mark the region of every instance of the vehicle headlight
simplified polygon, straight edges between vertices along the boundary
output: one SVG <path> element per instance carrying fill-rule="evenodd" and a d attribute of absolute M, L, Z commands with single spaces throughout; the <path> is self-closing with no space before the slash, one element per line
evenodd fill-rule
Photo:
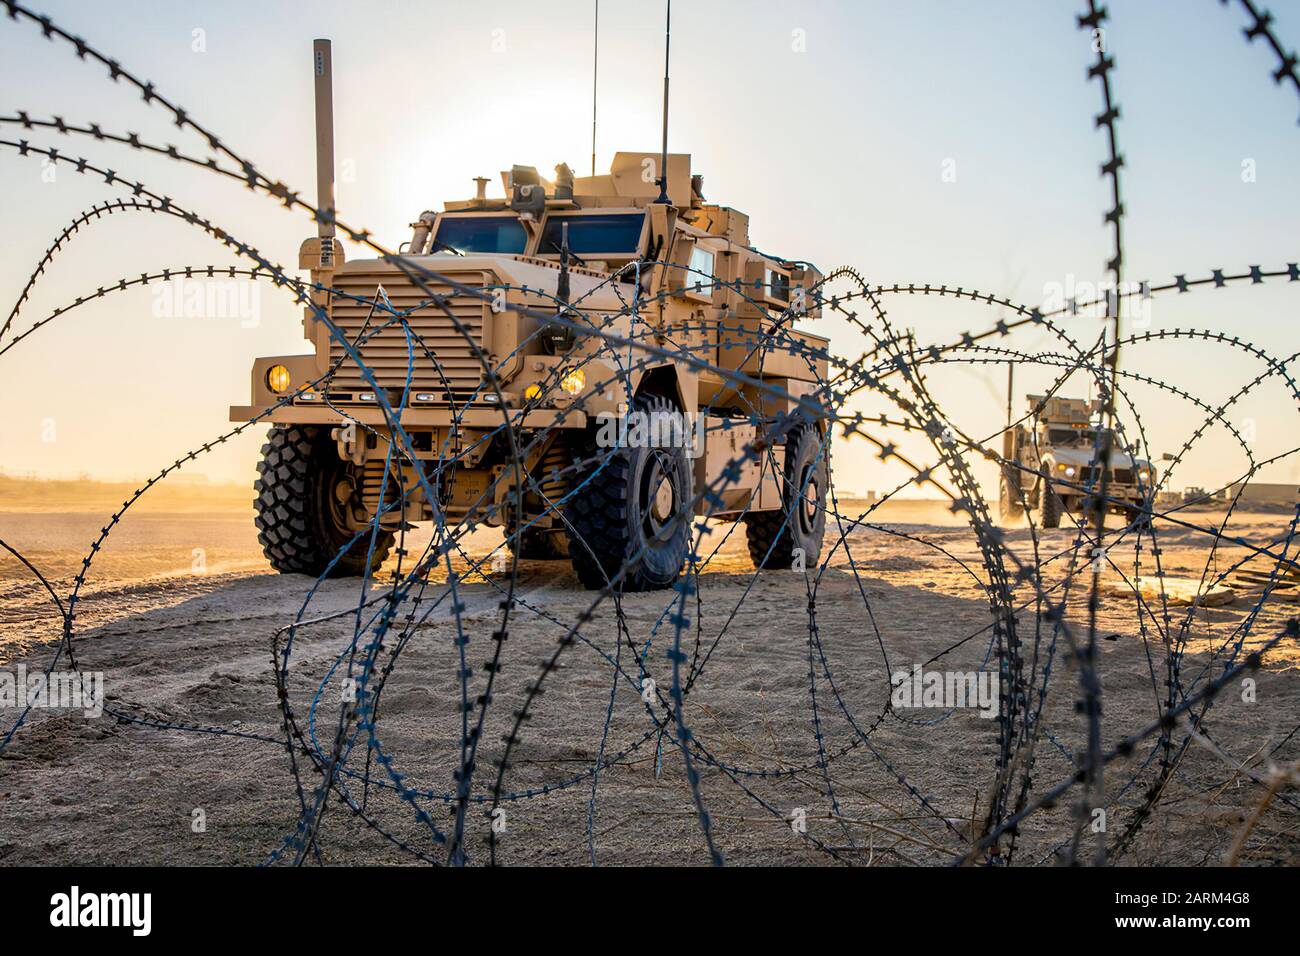
<path fill-rule="evenodd" d="M 1141 469 L 1138 473 L 1139 479 L 1143 482 L 1149 482 L 1151 478 L 1151 472 L 1146 469 Z"/>
<path fill-rule="evenodd" d="M 572 396 L 576 396 L 582 392 L 585 387 L 585 372 L 581 369 L 575 369 L 568 372 L 561 378 L 560 385 L 561 389 Z"/>
<path fill-rule="evenodd" d="M 289 370 L 282 364 L 275 364 L 266 371 L 266 384 L 271 391 L 277 394 L 284 394 L 290 390 L 291 380 Z"/>
<path fill-rule="evenodd" d="M 523 393 L 524 397 L 527 401 L 535 401 L 540 398 L 543 393 L 542 387 L 539 384 L 535 383 L 529 385 L 525 388 Z"/>
<path fill-rule="evenodd" d="M 1066 468 L 1065 470 L 1067 477 L 1073 477 L 1076 471 L 1074 467 L 1071 466 Z"/>

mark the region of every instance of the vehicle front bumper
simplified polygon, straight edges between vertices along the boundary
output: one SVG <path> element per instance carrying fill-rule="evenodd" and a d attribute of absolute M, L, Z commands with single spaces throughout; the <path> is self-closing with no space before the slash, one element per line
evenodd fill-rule
<path fill-rule="evenodd" d="M 1145 489 L 1145 493 L 1136 486 L 1112 483 L 1107 484 L 1106 496 L 1112 503 L 1136 506 L 1144 506 L 1150 502 L 1152 492 L 1150 488 Z M 1062 497 L 1087 497 L 1101 492 L 1101 482 L 1094 482 L 1087 491 L 1081 484 L 1052 481 L 1050 485 L 1053 492 Z"/>
<path fill-rule="evenodd" d="M 586 426 L 588 418 L 585 411 L 575 408 L 539 408 L 527 410 L 495 407 L 452 408 L 440 407 L 406 407 L 398 420 L 404 429 L 460 427 L 491 430 L 506 424 L 522 429 L 581 428 Z M 257 418 L 268 423 L 338 425 L 353 421 L 376 428 L 386 428 L 388 423 L 383 410 L 372 404 L 333 407 L 319 403 L 284 405 L 266 414 L 268 406 L 230 406 L 228 419 L 233 422 L 246 422 Z"/>

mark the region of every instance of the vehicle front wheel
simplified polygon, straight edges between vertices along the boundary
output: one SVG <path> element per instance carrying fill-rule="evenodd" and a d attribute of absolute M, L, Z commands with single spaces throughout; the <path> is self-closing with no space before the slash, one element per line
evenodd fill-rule
<path fill-rule="evenodd" d="M 1059 527 L 1064 509 L 1064 502 L 1060 495 L 1052 490 L 1049 483 L 1045 481 L 1040 493 L 1040 526 L 1045 529 L 1054 529 Z"/>
<path fill-rule="evenodd" d="M 611 584 L 625 592 L 659 590 L 672 586 L 683 569 L 690 542 L 693 489 L 692 469 L 685 447 L 638 447 L 615 449 L 598 447 L 593 433 L 584 448 L 584 459 L 590 463 L 574 482 L 576 489 L 566 504 L 569 555 L 580 582 L 588 589 L 599 589 Z M 648 416 L 676 413 L 669 401 L 654 396 L 636 398 L 632 409 Z M 621 582 L 613 581 L 623 571 Z"/>
<path fill-rule="evenodd" d="M 1149 530 L 1152 526 L 1152 515 L 1150 512 L 1150 504 L 1143 506 L 1139 506 L 1127 509 L 1126 516 L 1129 523 L 1137 530 Z"/>
<path fill-rule="evenodd" d="M 363 534 L 334 561 L 353 536 L 349 513 L 357 490 L 350 463 L 341 460 L 327 429 L 315 426 L 272 426 L 263 447 L 256 484 L 255 521 L 264 553 L 276 571 L 319 576 L 328 569 L 328 577 L 357 576 L 378 570 L 390 551 L 395 537 L 391 532 L 380 530 L 371 549 L 371 533 Z"/>

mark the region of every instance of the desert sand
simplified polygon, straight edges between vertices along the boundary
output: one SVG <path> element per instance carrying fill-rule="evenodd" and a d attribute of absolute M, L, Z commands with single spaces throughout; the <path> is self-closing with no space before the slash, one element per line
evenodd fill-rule
<path fill-rule="evenodd" d="M 682 715 L 714 763 L 695 762 L 716 848 L 732 864 L 945 864 L 960 856 L 985 808 L 997 752 L 996 723 L 969 709 L 887 711 L 890 673 L 921 664 L 973 672 L 989 658 L 990 616 L 980 555 L 969 527 L 938 503 L 897 501 L 871 514 L 876 528 L 857 528 L 830 557 L 816 590 L 816 623 L 825 663 L 810 652 L 808 584 L 793 571 L 754 573 L 745 549 L 743 527 L 714 523 L 701 547 L 721 547 L 702 572 L 681 649 L 696 673 Z M 9 864 L 255 864 L 267 861 L 299 821 L 299 800 L 285 745 L 272 668 L 272 636 L 295 619 L 314 581 L 268 572 L 238 488 L 173 495 L 170 506 L 129 511 L 92 564 L 75 610 L 72 651 L 81 670 L 103 673 L 110 706 L 133 720 L 34 709 L 0 756 L 0 859 Z M 496 861 L 508 864 L 701 864 L 710 861 L 680 750 L 650 723 L 611 601 L 603 603 L 548 677 L 510 761 Z M 1252 702 L 1234 685 L 1210 710 L 1205 727 L 1222 753 L 1190 745 L 1161 800 L 1121 862 L 1145 865 L 1222 863 L 1264 791 L 1230 761 L 1258 775 L 1300 756 L 1300 739 L 1286 739 L 1300 718 L 1300 645 L 1289 639 L 1266 657 Z M 455 621 L 445 602 L 414 627 L 383 693 L 377 733 L 403 780 L 445 834 L 462 738 Z M 511 717 L 562 635 L 591 601 L 565 562 L 520 561 L 514 615 L 482 745 L 474 793 L 488 797 Z M 62 495 L 29 494 L 12 482 L 0 500 L 0 539 L 31 560 L 64 600 L 121 489 Z M 318 833 L 321 860 L 327 864 L 412 863 L 401 842 L 440 862 L 446 853 L 373 761 L 367 786 L 363 736 L 344 784 L 377 829 L 334 799 Z M 1121 591 L 1103 596 L 1098 618 L 1106 745 L 1153 720 L 1164 677 L 1165 646 L 1149 618 L 1143 634 L 1136 598 Z M 317 591 L 307 617 L 339 616 L 297 630 L 290 664 L 289 699 L 304 728 L 328 752 L 340 710 L 340 662 L 352 640 L 361 584 L 353 579 L 328 581 Z M 61 620 L 44 588 L 7 552 L 0 555 L 0 668 L 46 669 L 61 645 Z M 1249 619 L 1242 655 L 1279 632 L 1298 605 L 1244 594 L 1223 607 L 1169 609 L 1175 627 L 1190 613 L 1183 681 L 1222 673 L 1223 648 Z M 1042 720 L 1034 792 L 1069 776 L 1084 742 L 1077 673 L 1058 652 Z M 671 685 L 671 592 L 623 597 L 626 630 L 661 689 Z M 481 687 L 508 570 L 466 580 L 460 589 L 472 687 Z M 1300 857 L 1295 807 L 1278 800 L 1251 827 L 1236 855 L 1245 864 L 1297 863 Z M 1155 772 L 1149 746 L 1105 771 L 1111 834 L 1122 832 Z M 1050 864 L 1072 835 L 1069 800 L 1026 821 L 1010 861 L 1017 865 Z M 1158 524 L 1165 573 L 1199 579 L 1210 555 L 1207 534 Z M 1233 517 L 1233 532 L 1261 544 L 1283 535 L 1288 515 L 1252 512 Z M 485 803 L 469 814 L 468 862 L 487 862 Z M 471 557 L 499 546 L 501 531 L 483 527 L 465 542 Z M 1112 550 L 1107 579 L 1133 574 L 1133 547 Z M 1081 578 L 1070 594 L 1068 618 L 1083 627 L 1088 589 Z M 1045 556 L 1070 548 L 1075 532 L 1064 528 L 1041 535 Z M 1009 529 L 1009 548 L 1031 561 L 1029 529 Z M 1182 520 L 1210 527 L 1223 513 L 1205 509 L 1180 513 Z M 1061 582 L 1069 556 L 1042 565 L 1049 588 Z M 1225 568 L 1243 552 L 1225 545 L 1210 565 Z M 0 708 L 0 734 L 10 730 L 20 710 Z M 789 825 L 801 810 L 816 846 Z M 406 547 L 419 555 L 429 529 L 419 528 Z M 615 686 L 612 657 L 631 670 Z M 1033 634 L 1032 608 L 1021 616 L 1022 633 Z M 842 512 L 857 516 L 866 505 L 841 501 Z M 617 759 L 592 777 L 600 754 Z"/>

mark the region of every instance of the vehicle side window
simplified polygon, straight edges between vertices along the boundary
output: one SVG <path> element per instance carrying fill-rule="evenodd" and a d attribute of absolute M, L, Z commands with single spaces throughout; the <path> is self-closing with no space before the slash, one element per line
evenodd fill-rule
<path fill-rule="evenodd" d="M 684 279 L 684 285 L 693 287 L 697 282 L 703 291 L 711 291 L 711 287 L 715 280 L 713 252 L 696 246 L 692 249 L 688 266 L 688 271 Z"/>
<path fill-rule="evenodd" d="M 784 302 L 789 301 L 789 276 L 769 268 L 765 268 L 764 284 L 767 288 L 767 297 Z"/>

